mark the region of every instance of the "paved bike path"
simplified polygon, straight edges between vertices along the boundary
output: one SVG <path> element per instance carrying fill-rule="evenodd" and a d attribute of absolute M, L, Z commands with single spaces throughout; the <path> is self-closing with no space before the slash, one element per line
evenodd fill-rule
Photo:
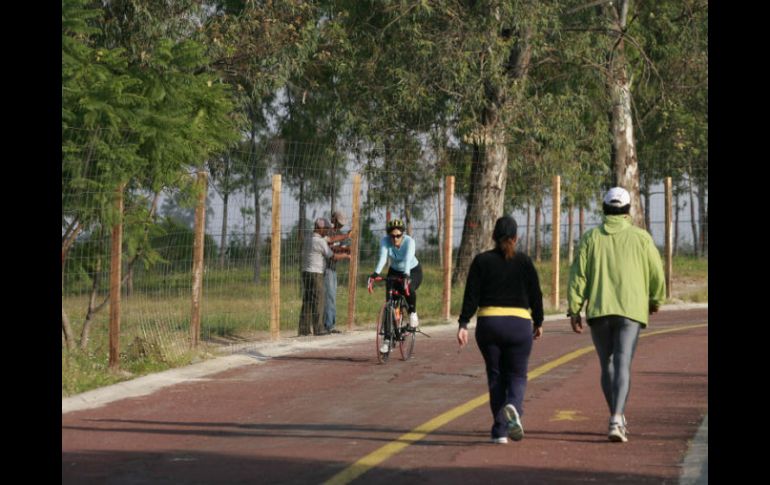
<path fill-rule="evenodd" d="M 386 365 L 377 365 L 371 338 L 335 345 L 330 335 L 324 347 L 265 358 L 258 364 L 249 364 L 165 387 L 146 395 L 119 400 L 96 407 L 62 414 L 62 483 L 320 483 L 343 471 L 362 457 L 394 441 L 434 417 L 486 393 L 483 362 L 474 342 L 458 355 L 453 326 L 425 328 L 432 338 L 419 337 L 414 360 L 405 363 L 396 358 Z M 530 381 L 525 404 L 525 440 L 501 446 L 488 444 L 489 410 L 485 404 L 442 426 L 365 473 L 355 483 L 422 482 L 432 483 L 489 482 L 514 478 L 522 483 L 592 480 L 644 483 L 676 482 L 690 440 L 707 411 L 707 326 L 644 337 L 638 347 L 627 414 L 631 433 L 629 444 L 612 444 L 606 440 L 606 410 L 599 390 L 597 357 L 591 351 Z M 576 349 L 592 345 L 588 335 L 573 335 L 566 320 L 547 321 L 545 337 L 534 346 L 530 371 Z M 649 332 L 707 323 L 707 310 L 661 312 L 653 317 Z"/>

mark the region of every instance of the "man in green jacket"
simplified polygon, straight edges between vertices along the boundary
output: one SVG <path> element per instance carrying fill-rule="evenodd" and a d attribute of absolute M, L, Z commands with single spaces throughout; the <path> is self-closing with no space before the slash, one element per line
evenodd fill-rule
<path fill-rule="evenodd" d="M 604 224 L 589 231 L 581 238 L 578 254 L 572 265 L 568 285 L 568 313 L 574 333 L 583 333 L 583 324 L 579 313 L 586 302 L 586 318 L 601 365 L 601 386 L 610 411 L 608 439 L 614 442 L 627 442 L 627 432 L 624 410 L 630 387 L 630 368 L 641 328 L 648 326 L 649 314 L 656 312 L 665 299 L 665 277 L 660 255 L 649 233 L 632 225 L 630 215 L 630 194 L 622 187 L 614 187 L 608 191 L 603 200 Z"/>

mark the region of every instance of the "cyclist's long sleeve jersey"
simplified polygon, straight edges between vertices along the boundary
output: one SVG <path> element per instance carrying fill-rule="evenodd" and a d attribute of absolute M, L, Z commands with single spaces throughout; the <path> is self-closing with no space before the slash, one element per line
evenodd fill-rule
<path fill-rule="evenodd" d="M 400 248 L 396 247 L 389 236 L 383 237 L 380 242 L 380 246 L 379 259 L 375 269 L 375 273 L 381 273 L 388 258 L 390 258 L 390 267 L 395 270 L 402 272 L 409 276 L 412 269 L 418 265 L 419 263 L 415 256 L 416 245 L 414 239 L 405 234 L 404 239 Z"/>

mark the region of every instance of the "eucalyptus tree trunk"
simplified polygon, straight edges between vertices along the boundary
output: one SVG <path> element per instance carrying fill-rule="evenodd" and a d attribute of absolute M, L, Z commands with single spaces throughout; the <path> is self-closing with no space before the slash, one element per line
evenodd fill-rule
<path fill-rule="evenodd" d="M 337 209 L 337 199 L 336 201 L 337 194 L 338 174 L 337 163 L 336 158 L 332 164 L 331 171 L 331 185 L 332 183 L 330 198 L 330 211 L 329 215 L 333 214 Z"/>
<path fill-rule="evenodd" d="M 254 142 L 256 139 L 256 130 L 252 125 L 249 163 L 251 163 L 252 185 L 254 200 L 254 253 L 255 251 L 254 261 L 253 282 L 259 285 L 261 277 L 261 208 L 260 201 L 261 191 L 259 181 L 259 169 L 257 161 L 258 154 L 255 153 Z"/>
<path fill-rule="evenodd" d="M 126 264 L 126 280 L 125 297 L 127 298 L 132 296 L 133 294 L 134 266 L 132 265 Z"/>
<path fill-rule="evenodd" d="M 698 187 L 698 208 L 700 227 L 700 253 L 703 257 L 708 255 L 708 216 L 706 200 L 706 189 L 705 184 L 701 182 Z"/>
<path fill-rule="evenodd" d="M 394 214 L 396 211 L 396 206 L 392 195 L 397 193 L 399 184 L 395 177 L 396 176 L 395 157 L 390 139 L 386 137 L 383 143 L 383 173 L 385 198 L 386 222 L 388 222 L 393 218 L 399 218 L 399 216 Z"/>
<path fill-rule="evenodd" d="M 254 249 L 255 255 L 253 280 L 257 285 L 260 281 L 261 273 L 261 239 L 260 235 L 261 229 L 261 208 L 259 199 L 260 197 L 260 192 L 255 183 L 254 192 L 255 222 L 254 245 Z"/>
<path fill-rule="evenodd" d="M 643 195 L 643 208 L 644 214 L 645 226 L 650 234 L 652 234 L 651 222 L 650 205 L 651 205 L 650 200 L 651 192 L 649 183 L 645 182 L 642 187 L 641 191 Z"/>
<path fill-rule="evenodd" d="M 572 258 L 575 256 L 574 247 L 575 246 L 572 241 L 572 229 L 575 224 L 575 219 L 572 214 L 575 209 L 571 204 L 567 210 L 567 264 L 572 265 Z"/>
<path fill-rule="evenodd" d="M 695 211 L 695 206 L 693 189 L 692 180 L 692 174 L 688 174 L 689 191 L 690 207 L 690 219 L 692 231 L 693 250 L 695 255 L 698 255 L 698 236 L 697 223 Z"/>
<path fill-rule="evenodd" d="M 224 267 L 225 263 L 227 236 L 228 203 L 229 201 L 229 191 L 225 190 L 223 194 L 223 208 L 222 215 L 223 219 L 222 224 L 220 241 L 219 264 L 220 267 Z"/>
<path fill-rule="evenodd" d="M 307 204 L 305 194 L 305 182 L 304 175 L 300 176 L 299 189 L 299 198 L 298 202 L 299 210 L 298 241 L 298 250 L 297 254 L 301 255 L 304 249 L 305 239 L 305 231 L 306 233 L 305 225 L 307 209 Z M 314 226 L 309 230 L 314 231 Z"/>
<path fill-rule="evenodd" d="M 631 199 L 631 205 L 630 214 L 635 225 L 644 228 L 639 182 L 639 172 L 637 152 L 635 144 L 632 108 L 631 80 L 628 73 L 628 69 L 624 46 L 624 39 L 620 37 L 609 54 L 608 67 L 608 86 L 611 102 L 610 119 L 612 139 L 612 151 L 615 180 L 615 184 L 624 188 L 629 192 Z M 610 28 L 617 32 L 625 32 L 627 25 L 628 4 L 629 0 L 621 0 L 606 6 L 610 13 Z"/>
<path fill-rule="evenodd" d="M 525 253 L 530 256 L 530 248 L 531 234 L 532 232 L 530 228 L 531 226 L 530 216 L 531 208 L 529 203 L 527 206 L 526 224 L 526 228 L 527 232 L 525 246 Z"/>
<path fill-rule="evenodd" d="M 436 230 L 438 245 L 439 267 L 444 268 L 444 252 L 442 244 L 444 231 L 443 223 L 444 215 L 442 203 L 442 191 L 440 185 L 437 184 L 436 191 L 436 211 L 437 217 L 436 226 Z M 451 241 L 450 246 L 451 248 Z"/>
<path fill-rule="evenodd" d="M 679 202 L 680 195 L 677 190 L 675 197 L 675 217 L 674 232 L 673 251 L 673 256 L 676 256 L 678 252 L 679 232 L 680 213 L 680 200 Z"/>
<path fill-rule="evenodd" d="M 585 231 L 585 209 L 586 208 L 581 205 L 579 211 L 579 218 L 578 235 L 578 239 L 580 239 L 584 233 Z"/>
<path fill-rule="evenodd" d="M 540 229 L 540 225 L 542 209 L 539 204 L 535 208 L 535 222 L 534 231 L 535 261 L 540 262 L 541 260 L 541 252 Z"/>
<path fill-rule="evenodd" d="M 480 252 L 493 246 L 492 235 L 496 220 L 503 215 L 507 172 L 508 154 L 505 142 L 506 125 L 501 118 L 502 112 L 508 107 L 517 93 L 503 83 L 487 79 L 483 86 L 486 99 L 486 106 L 480 115 L 479 127 L 474 137 L 470 187 L 462 237 L 452 282 L 465 281 L 473 257 Z M 526 79 L 531 58 L 530 31 L 525 28 L 521 32 L 519 40 L 512 49 L 507 60 L 505 73 L 508 80 L 516 80 L 521 86 Z"/>
<path fill-rule="evenodd" d="M 490 136 L 490 141 L 494 140 L 498 143 L 488 143 L 484 145 L 474 142 L 471 172 L 470 190 L 460 247 L 458 251 L 457 262 L 452 280 L 454 282 L 464 282 L 472 259 L 479 253 L 493 247 L 492 235 L 496 221 L 503 213 L 504 198 L 506 179 L 507 149 L 500 137 L 498 126 L 489 126 L 486 131 Z"/>
<path fill-rule="evenodd" d="M 408 198 L 404 202 L 404 214 L 407 234 L 411 237 L 415 237 L 413 231 L 414 231 L 412 219 L 411 207 Z"/>

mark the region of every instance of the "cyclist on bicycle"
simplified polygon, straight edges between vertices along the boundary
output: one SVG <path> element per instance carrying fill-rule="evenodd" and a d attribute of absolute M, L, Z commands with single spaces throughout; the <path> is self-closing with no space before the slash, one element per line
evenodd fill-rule
<path fill-rule="evenodd" d="M 402 219 L 391 219 L 386 226 L 387 236 L 383 237 L 380 242 L 379 260 L 370 278 L 378 278 L 387 260 L 390 259 L 390 264 L 387 275 L 389 277 L 399 277 L 406 278 L 409 282 L 409 294 L 406 298 L 408 304 L 409 320 L 408 324 L 413 330 L 420 324 L 416 311 L 416 291 L 420 286 L 423 276 L 421 267 L 415 256 L 416 244 L 414 239 L 404 233 L 405 225 Z M 388 352 L 387 343 L 384 343 L 381 352 Z M 398 289 L 403 292 L 403 287 Z"/>

